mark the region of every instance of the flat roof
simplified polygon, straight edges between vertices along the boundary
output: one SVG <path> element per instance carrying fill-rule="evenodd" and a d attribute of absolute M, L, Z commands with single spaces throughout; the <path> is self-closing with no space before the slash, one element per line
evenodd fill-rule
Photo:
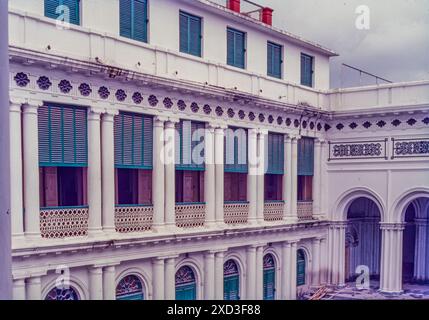
<path fill-rule="evenodd" d="M 213 2 L 209 0 L 182 0 L 191 4 L 195 6 L 199 6 L 217 14 L 240 21 L 246 24 L 250 24 L 254 27 L 263 31 L 273 33 L 289 42 L 296 44 L 314 51 L 329 57 L 339 56 L 338 53 L 319 44 L 312 41 L 307 40 L 299 36 L 295 35 L 291 33 L 264 23 L 245 14 L 232 11 L 224 6 Z"/>

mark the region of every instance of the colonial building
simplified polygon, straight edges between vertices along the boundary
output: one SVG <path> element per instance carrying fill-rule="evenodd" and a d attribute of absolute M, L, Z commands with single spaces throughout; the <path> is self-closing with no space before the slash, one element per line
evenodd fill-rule
<path fill-rule="evenodd" d="M 10 50 L 10 117 L 13 268 L 14 299 L 294 299 L 301 293 L 325 285 L 340 286 L 356 277 L 356 267 L 364 265 L 383 293 L 400 294 L 406 281 L 429 281 L 429 159 L 429 81 L 329 90 L 329 60 L 336 52 L 272 26 L 272 9 L 257 6 L 256 15 L 243 12 L 240 0 L 229 0 L 224 7 L 207 0 L 15 0 L 9 2 Z"/>

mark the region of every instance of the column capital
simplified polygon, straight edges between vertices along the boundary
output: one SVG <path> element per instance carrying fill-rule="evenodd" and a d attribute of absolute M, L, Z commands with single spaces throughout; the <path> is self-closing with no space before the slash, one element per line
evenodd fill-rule
<path fill-rule="evenodd" d="M 214 130 L 219 126 L 216 124 L 211 122 L 207 122 L 205 126 L 206 129 L 211 131 L 212 132 L 216 131 Z"/>
<path fill-rule="evenodd" d="M 315 144 L 315 146 L 319 147 L 325 143 L 326 141 L 325 139 L 318 137 L 317 136 L 314 140 Z"/>
<path fill-rule="evenodd" d="M 299 241 L 299 239 L 289 239 L 284 241 L 283 240 L 282 245 L 287 247 L 290 246 L 294 245 L 294 244 L 296 245 Z"/>
<path fill-rule="evenodd" d="M 406 224 L 404 223 L 391 223 L 381 222 L 380 225 L 380 229 L 383 230 L 401 231 L 404 230 Z"/>
<path fill-rule="evenodd" d="M 325 237 L 319 236 L 312 238 L 312 242 L 315 243 L 321 243 L 324 238 Z"/>
<path fill-rule="evenodd" d="M 43 106 L 44 102 L 40 100 L 26 99 L 26 102 L 23 104 L 27 107 L 31 107 L 36 108 Z"/>
<path fill-rule="evenodd" d="M 12 108 L 12 106 L 16 106 L 18 105 L 20 107 L 27 102 L 26 101 L 24 98 L 14 97 L 10 97 L 9 101 L 11 106 Z"/>
<path fill-rule="evenodd" d="M 155 116 L 154 119 L 154 124 L 155 126 L 159 125 L 163 125 L 164 123 L 164 122 L 168 121 L 168 117 L 166 116 Z"/>
<path fill-rule="evenodd" d="M 95 264 L 90 267 L 92 268 L 96 268 L 94 269 L 101 268 L 114 267 L 120 265 L 120 262 L 113 262 L 111 263 L 105 263 Z"/>
<path fill-rule="evenodd" d="M 88 268 L 88 272 L 92 274 L 102 274 L 102 266 L 98 265 L 93 265 Z"/>
<path fill-rule="evenodd" d="M 259 128 L 258 131 L 259 137 L 261 138 L 265 136 L 266 135 L 268 135 L 268 131 L 267 129 Z"/>
<path fill-rule="evenodd" d="M 119 114 L 119 110 L 110 108 L 106 108 L 105 110 L 105 114 L 108 115 L 115 116 Z"/>
<path fill-rule="evenodd" d="M 169 124 L 175 124 L 180 122 L 180 118 L 174 117 L 169 116 L 167 122 Z"/>
<path fill-rule="evenodd" d="M 104 110 L 105 109 L 92 107 L 88 109 L 88 120 L 91 121 L 99 121 L 101 118 L 101 114 L 102 114 L 106 111 Z"/>
<path fill-rule="evenodd" d="M 415 218 L 414 221 L 416 226 L 422 226 L 420 227 L 427 226 L 429 225 L 429 219 L 425 218 Z"/>
<path fill-rule="evenodd" d="M 22 105 L 24 115 L 25 114 L 35 114 L 37 115 L 38 108 L 44 104 L 42 102 L 40 103 L 33 101 L 30 102 L 28 101 Z"/>

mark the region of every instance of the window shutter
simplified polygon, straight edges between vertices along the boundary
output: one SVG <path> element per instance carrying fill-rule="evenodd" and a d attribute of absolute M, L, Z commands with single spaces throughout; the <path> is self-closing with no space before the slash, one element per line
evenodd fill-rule
<path fill-rule="evenodd" d="M 189 20 L 188 16 L 182 13 L 180 13 L 180 23 L 179 21 L 180 27 L 179 25 L 180 31 L 180 51 L 183 52 L 187 53 L 189 52 L 188 43 L 189 39 L 188 34 L 188 20 Z"/>
<path fill-rule="evenodd" d="M 58 16 L 56 12 L 56 9 L 59 5 L 60 0 L 45 0 L 44 5 L 44 13 L 46 17 L 56 19 Z"/>
<path fill-rule="evenodd" d="M 226 131 L 225 148 L 224 146 L 225 154 L 224 158 L 225 162 L 224 168 L 225 172 L 230 172 L 247 173 L 248 169 L 247 160 L 247 130 L 240 128 L 229 128 Z"/>
<path fill-rule="evenodd" d="M 70 23 L 78 25 L 80 24 L 80 0 L 61 0 L 62 4 L 69 7 L 70 13 Z"/>
<path fill-rule="evenodd" d="M 273 77 L 280 78 L 281 78 L 282 55 L 282 47 L 279 45 L 269 42 L 268 41 L 267 52 L 267 71 L 268 75 Z"/>
<path fill-rule="evenodd" d="M 230 29 L 228 29 L 227 32 L 227 64 L 230 65 L 234 66 L 235 64 L 235 41 L 234 32 Z"/>
<path fill-rule="evenodd" d="M 201 56 L 201 19 L 197 17 L 190 17 L 189 20 L 189 53 L 196 56 Z"/>
<path fill-rule="evenodd" d="M 313 62 L 313 57 L 303 54 L 301 54 L 301 84 L 303 85 L 310 86 L 311 88 L 312 84 Z"/>
<path fill-rule="evenodd" d="M 284 174 L 284 139 L 283 135 L 279 134 L 269 133 L 268 136 L 268 163 L 267 174 Z"/>
<path fill-rule="evenodd" d="M 86 109 L 77 107 L 50 105 L 40 107 L 38 111 L 39 155 L 39 160 L 40 166 L 87 166 L 87 113 Z"/>
<path fill-rule="evenodd" d="M 115 149 L 115 166 L 119 168 L 127 168 L 152 169 L 153 134 L 153 119 L 150 117 L 138 114 L 126 113 L 121 113 L 115 117 L 114 129 Z"/>
<path fill-rule="evenodd" d="M 302 250 L 298 250 L 297 253 L 297 286 L 304 285 L 305 283 L 305 255 L 303 251 Z"/>
<path fill-rule="evenodd" d="M 312 176 L 314 172 L 314 139 L 312 138 L 304 137 L 299 140 L 298 145 L 298 175 L 307 176 Z"/>
<path fill-rule="evenodd" d="M 205 166 L 204 158 L 202 163 L 197 163 L 192 155 L 195 147 L 204 141 L 204 137 L 198 141 L 193 141 L 192 139 L 194 134 L 196 130 L 201 130 L 205 128 L 205 124 L 200 122 L 196 122 L 184 120 L 177 125 L 176 130 L 179 134 L 176 134 L 176 170 L 194 170 L 199 171 L 204 170 Z M 199 135 L 196 133 L 194 137 L 198 138 Z M 202 152 L 200 156 L 205 156 Z"/>
<path fill-rule="evenodd" d="M 120 35 L 124 37 L 131 38 L 132 34 L 131 32 L 132 26 L 131 28 L 132 20 L 132 10 L 131 1 L 133 0 L 120 0 Z"/>
<path fill-rule="evenodd" d="M 236 50 L 235 54 L 236 54 L 235 60 L 235 64 L 237 67 L 244 68 L 245 64 L 245 52 L 244 33 L 240 32 L 236 32 L 235 35 L 235 46 Z"/>
<path fill-rule="evenodd" d="M 144 42 L 147 42 L 147 11 L 146 0 L 134 0 L 133 17 L 133 32 L 133 39 Z"/>

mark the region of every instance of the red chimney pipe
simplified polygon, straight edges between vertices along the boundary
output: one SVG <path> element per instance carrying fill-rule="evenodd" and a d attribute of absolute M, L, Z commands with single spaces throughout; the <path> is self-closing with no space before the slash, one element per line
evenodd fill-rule
<path fill-rule="evenodd" d="M 235 12 L 240 13 L 240 0 L 227 0 L 227 8 Z"/>
<path fill-rule="evenodd" d="M 272 26 L 272 19 L 273 9 L 272 9 L 268 7 L 264 7 L 261 11 L 260 17 L 262 22 L 268 25 Z"/>

